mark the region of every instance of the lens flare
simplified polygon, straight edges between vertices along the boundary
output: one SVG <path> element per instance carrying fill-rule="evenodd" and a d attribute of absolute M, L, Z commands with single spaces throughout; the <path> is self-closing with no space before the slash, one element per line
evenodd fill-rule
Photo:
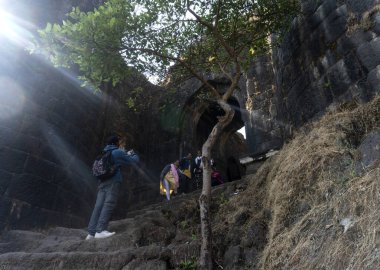
<path fill-rule="evenodd" d="M 6 77 L 0 77 L 0 120 L 9 118 L 16 115 L 22 111 L 25 101 L 25 95 L 23 89 L 15 81 L 10 78 Z"/>
<path fill-rule="evenodd" d="M 0 5 L 0 38 L 4 38 L 14 43 L 15 44 L 24 48 L 31 48 L 33 45 L 32 41 L 33 39 L 33 34 L 27 29 L 32 29 L 36 28 L 31 25 L 31 24 L 27 22 L 17 18 L 9 13 L 1 9 Z"/>

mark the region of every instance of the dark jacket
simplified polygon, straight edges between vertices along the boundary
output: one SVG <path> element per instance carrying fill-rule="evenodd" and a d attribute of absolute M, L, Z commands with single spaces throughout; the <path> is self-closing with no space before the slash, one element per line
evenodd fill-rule
<path fill-rule="evenodd" d="M 193 167 L 192 160 L 187 158 L 188 157 L 185 157 L 181 159 L 179 165 L 179 167 L 181 170 L 190 169 Z"/>
<path fill-rule="evenodd" d="M 119 168 L 115 175 L 108 181 L 112 181 L 119 182 L 121 183 L 123 180 L 120 168 L 122 166 L 126 166 L 135 164 L 139 162 L 139 157 L 138 155 L 134 153 L 132 155 L 126 154 L 128 153 L 124 150 L 120 149 L 116 146 L 114 145 L 107 145 L 104 149 L 104 151 L 107 151 L 112 150 L 112 156 L 115 163 Z"/>
<path fill-rule="evenodd" d="M 193 173 L 192 171 L 193 163 L 192 165 L 192 160 L 191 160 L 186 157 L 185 157 L 180 160 L 180 162 L 179 167 L 182 172 L 183 175 L 186 170 L 190 171 L 188 172 L 191 174 L 186 177 L 192 178 Z"/>

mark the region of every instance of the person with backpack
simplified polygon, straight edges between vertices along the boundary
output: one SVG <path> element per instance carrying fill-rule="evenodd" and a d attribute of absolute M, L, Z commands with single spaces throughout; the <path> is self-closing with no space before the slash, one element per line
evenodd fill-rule
<path fill-rule="evenodd" d="M 127 152 L 119 147 L 119 136 L 110 136 L 107 140 L 106 145 L 101 156 L 96 159 L 93 165 L 93 173 L 99 180 L 98 192 L 95 204 L 88 226 L 88 233 L 86 240 L 97 238 L 108 238 L 116 233 L 107 231 L 108 224 L 112 213 L 116 205 L 119 191 L 123 178 L 120 167 L 123 166 L 133 165 L 139 162 L 139 156 L 132 150 Z"/>
<path fill-rule="evenodd" d="M 174 192 L 175 195 L 179 186 L 179 174 L 178 170 L 179 162 L 178 160 L 174 162 L 174 163 L 166 165 L 162 171 L 160 175 L 160 194 L 162 195 L 166 195 L 167 201 L 168 199 L 169 202 L 171 193 Z"/>

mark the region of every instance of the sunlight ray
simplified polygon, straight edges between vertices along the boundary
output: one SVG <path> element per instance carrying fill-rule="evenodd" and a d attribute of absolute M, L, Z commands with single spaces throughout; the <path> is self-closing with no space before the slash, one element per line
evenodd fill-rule
<path fill-rule="evenodd" d="M 29 29 L 37 29 L 34 25 L 26 21 L 16 17 L 11 14 L 7 12 L 0 6 L 0 37 L 5 38 L 10 41 L 14 44 L 22 48 L 32 48 L 33 46 L 32 42 L 34 37 L 33 33 Z"/>
<path fill-rule="evenodd" d="M 20 113 L 24 106 L 26 98 L 23 88 L 15 81 L 11 78 L 4 76 L 0 76 L 0 119 L 7 119 L 12 117 Z"/>

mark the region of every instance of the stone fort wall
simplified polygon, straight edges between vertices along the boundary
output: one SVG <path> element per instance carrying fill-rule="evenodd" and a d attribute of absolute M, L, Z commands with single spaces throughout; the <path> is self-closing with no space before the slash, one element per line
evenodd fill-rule
<path fill-rule="evenodd" d="M 101 99 L 79 86 L 78 82 L 65 71 L 55 69 L 44 61 L 28 54 L 22 50 L 14 49 L 9 45 L 8 50 L 1 50 L 0 77 L 0 218 L 0 229 L 7 228 L 21 228 L 39 226 L 51 223 L 76 227 L 83 226 L 92 206 L 94 184 L 88 165 L 96 154 L 102 137 L 99 133 L 103 124 L 100 108 L 102 104 Z M 3 41 L 2 46 L 7 44 Z"/>
<path fill-rule="evenodd" d="M 292 134 L 293 129 L 301 126 L 305 123 L 323 114 L 329 107 L 333 107 L 348 101 L 365 102 L 380 92 L 380 41 L 379 37 L 380 29 L 380 14 L 379 1 L 373 0 L 302 0 L 302 15 L 294 20 L 289 33 L 279 47 L 275 49 L 270 57 L 260 57 L 255 61 L 249 74 L 247 92 L 251 106 L 251 110 L 247 122 L 250 148 L 252 152 L 258 152 L 278 146 Z"/>
<path fill-rule="evenodd" d="M 0 229 L 40 227 L 50 224 L 73 227 L 84 226 L 92 209 L 94 196 L 94 180 L 90 174 L 89 165 L 96 154 L 101 143 L 104 120 L 102 107 L 104 103 L 101 98 L 80 87 L 74 76 L 67 71 L 56 69 L 39 57 L 30 55 L 15 43 L 0 36 L 0 184 Z M 92 9 L 99 1 L 48 1 L 40 0 L 34 1 L 22 0 L 13 3 L 3 2 L 3 7 L 15 16 L 29 22 L 24 29 L 32 33 L 37 28 L 45 27 L 47 21 L 60 21 L 73 5 L 79 5 L 85 10 Z"/>

